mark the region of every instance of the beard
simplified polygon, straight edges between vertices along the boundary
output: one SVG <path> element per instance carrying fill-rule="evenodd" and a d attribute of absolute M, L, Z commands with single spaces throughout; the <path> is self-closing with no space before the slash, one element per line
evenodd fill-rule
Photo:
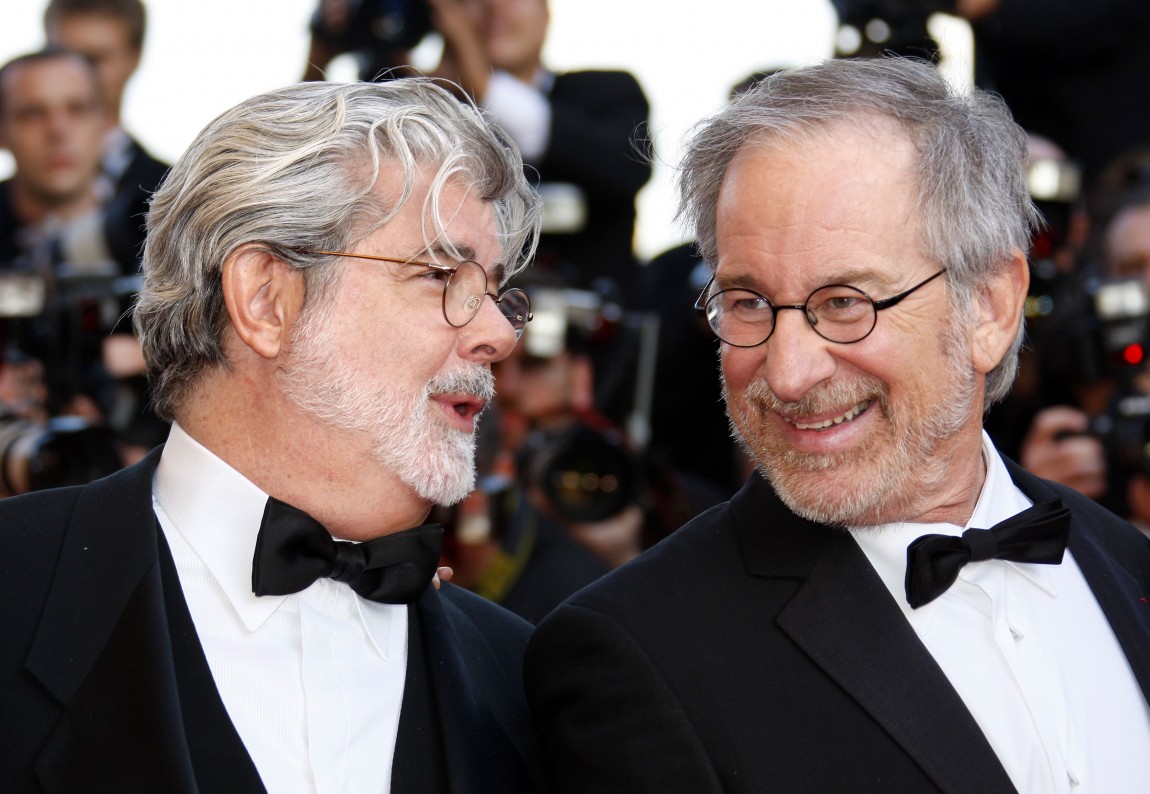
<path fill-rule="evenodd" d="M 920 499 L 944 484 L 950 471 L 950 460 L 945 451 L 947 443 L 967 427 L 977 407 L 977 377 L 958 353 L 962 346 L 953 338 L 944 340 L 944 354 L 950 362 L 948 383 L 936 384 L 930 395 L 896 405 L 885 382 L 868 375 L 851 382 L 838 381 L 821 384 L 796 402 L 786 404 L 775 396 L 765 381 L 752 383 L 739 400 L 732 401 L 724 381 L 723 389 L 733 433 L 782 500 L 796 515 L 818 523 L 855 527 L 875 526 L 909 519 L 918 514 Z M 817 415 L 870 401 L 866 412 L 879 411 L 885 424 L 844 450 L 827 453 L 802 453 L 791 448 L 776 427 L 776 414 L 787 418 Z"/>
<path fill-rule="evenodd" d="M 308 312 L 293 333 L 291 356 L 279 372 L 285 394 L 303 411 L 330 427 L 362 435 L 370 441 L 372 459 L 393 473 L 423 499 L 447 507 L 460 501 L 475 488 L 475 435 L 447 424 L 432 401 L 432 396 L 442 393 L 471 395 L 490 403 L 494 396 L 494 377 L 487 368 L 478 365 L 433 378 L 415 391 L 378 383 L 346 366 L 341 358 L 330 352 L 338 349 L 325 313 L 317 309 Z"/>

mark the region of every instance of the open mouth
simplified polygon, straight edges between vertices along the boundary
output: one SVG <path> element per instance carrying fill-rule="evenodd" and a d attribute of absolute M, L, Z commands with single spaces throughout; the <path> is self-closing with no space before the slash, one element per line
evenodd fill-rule
<path fill-rule="evenodd" d="M 791 418 L 784 417 L 784 419 L 798 429 L 803 430 L 814 430 L 819 431 L 831 428 L 853 420 L 866 411 L 872 403 L 870 399 L 856 405 L 839 415 L 815 422 L 801 422 Z"/>
<path fill-rule="evenodd" d="M 482 413 L 487 404 L 486 400 L 473 395 L 455 394 L 439 394 L 434 398 L 444 409 L 449 416 L 456 420 L 460 426 L 469 428 L 473 427 L 475 419 Z"/>

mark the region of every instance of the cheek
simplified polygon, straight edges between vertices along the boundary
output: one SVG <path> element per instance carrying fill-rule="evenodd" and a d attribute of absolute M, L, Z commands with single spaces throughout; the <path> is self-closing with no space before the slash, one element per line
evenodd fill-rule
<path fill-rule="evenodd" d="M 729 392 L 736 395 L 741 394 L 754 379 L 757 372 L 763 361 L 763 353 L 756 348 L 735 348 L 727 347 L 722 352 L 720 358 L 722 376 Z"/>

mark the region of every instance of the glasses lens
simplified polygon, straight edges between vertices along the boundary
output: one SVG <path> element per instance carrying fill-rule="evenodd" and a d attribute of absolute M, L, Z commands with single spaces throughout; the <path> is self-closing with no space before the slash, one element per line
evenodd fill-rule
<path fill-rule="evenodd" d="M 762 343 L 770 334 L 773 327 L 774 313 L 770 304 L 764 297 L 748 290 L 733 289 L 722 291 L 712 296 L 706 303 L 706 316 L 713 331 L 722 341 L 735 346 L 752 347 Z"/>
<path fill-rule="evenodd" d="M 810 295 L 806 304 L 808 318 L 815 331 L 827 340 L 840 343 L 852 343 L 865 338 L 875 326 L 877 317 L 874 305 L 870 298 L 860 290 L 846 285 L 831 285 L 819 289 Z"/>
<path fill-rule="evenodd" d="M 480 265 L 471 261 L 461 261 L 445 285 L 443 304 L 445 318 L 453 327 L 461 327 L 467 324 L 480 310 L 487 286 L 486 273 Z"/>
<path fill-rule="evenodd" d="M 496 304 L 515 330 L 517 337 L 521 335 L 531 316 L 529 298 L 525 292 L 517 288 L 506 290 L 499 298 Z"/>

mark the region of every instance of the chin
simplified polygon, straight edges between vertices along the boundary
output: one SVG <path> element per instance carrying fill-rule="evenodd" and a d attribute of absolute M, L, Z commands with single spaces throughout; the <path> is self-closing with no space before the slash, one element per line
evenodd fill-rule
<path fill-rule="evenodd" d="M 475 443 L 473 435 L 450 430 L 448 436 L 437 439 L 438 443 L 418 444 L 408 447 L 398 460 L 391 454 L 389 462 L 401 480 L 414 490 L 421 499 L 437 505 L 448 507 L 458 503 L 474 490 L 476 480 L 475 465 Z"/>

